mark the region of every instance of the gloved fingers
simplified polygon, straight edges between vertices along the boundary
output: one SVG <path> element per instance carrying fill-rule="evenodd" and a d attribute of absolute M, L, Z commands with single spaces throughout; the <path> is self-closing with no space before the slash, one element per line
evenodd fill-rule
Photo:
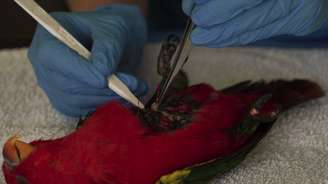
<path fill-rule="evenodd" d="M 53 105 L 55 109 L 64 114 L 69 116 L 78 117 L 87 115 L 87 114 L 96 110 L 96 108 L 108 102 L 113 100 L 122 101 L 122 99 L 109 89 L 92 89 L 90 88 L 80 89 L 78 95 L 77 93 L 73 94 L 61 91 L 60 89 L 54 88 L 50 84 L 44 85 L 41 84 L 42 88 L 44 89 L 48 96 L 52 105 Z M 147 90 L 147 86 L 143 83 L 139 82 L 138 84 L 132 84 L 131 77 L 127 76 L 120 75 L 120 79 L 126 83 L 130 87 L 135 89 L 130 89 L 138 96 L 143 96 Z M 129 84 L 125 82 L 129 80 Z M 42 84 L 43 79 L 41 79 Z"/>
<path fill-rule="evenodd" d="M 35 47 L 30 51 L 28 55 L 31 61 L 35 65 L 42 65 L 46 69 L 57 73 L 63 75 L 73 78 L 85 84 L 96 88 L 100 88 L 106 85 L 106 76 L 99 72 L 96 67 L 94 67 L 92 63 L 78 55 L 77 53 L 66 46 L 58 40 L 52 39 L 54 40 L 44 40 L 44 43 L 42 44 L 42 48 L 36 49 L 39 50 L 35 52 Z"/>
<path fill-rule="evenodd" d="M 89 87 L 82 84 L 78 82 L 64 76 L 44 70 L 37 70 L 40 71 L 38 81 L 41 88 L 45 90 L 51 101 L 56 109 L 63 113 L 72 115 L 72 113 L 79 114 L 76 112 L 82 112 L 86 111 L 93 110 L 100 105 L 110 100 L 123 100 L 118 95 L 107 87 L 101 89 Z M 120 73 L 117 75 L 120 80 L 129 87 L 130 90 L 137 96 L 142 96 L 146 93 L 147 89 L 146 83 L 138 79 L 131 75 Z M 61 85 L 65 83 L 65 86 Z"/>
<path fill-rule="evenodd" d="M 56 110 L 68 116 L 77 117 L 81 116 L 83 114 L 80 110 L 68 105 L 66 99 L 63 97 L 65 97 L 65 93 L 59 89 L 55 87 L 50 83 L 48 83 L 52 81 L 48 81 L 48 74 L 46 70 L 42 67 L 39 65 L 35 65 L 37 66 L 33 67 L 36 74 L 38 84 L 44 91 L 46 93 L 51 104 Z"/>
<path fill-rule="evenodd" d="M 230 39 L 225 40 L 219 43 L 221 47 L 230 46 L 238 46 L 248 44 L 257 41 L 269 38 L 275 36 L 285 34 L 289 34 L 298 35 L 308 34 L 310 30 L 305 28 L 309 28 L 309 26 L 313 22 L 311 21 L 302 20 L 298 19 L 298 16 L 287 16 L 286 18 L 280 19 L 269 24 L 263 27 L 262 27 L 242 33 Z M 305 33 L 303 31 L 307 30 Z M 315 30 L 314 28 L 312 31 Z"/>
<path fill-rule="evenodd" d="M 70 116 L 78 117 L 83 116 L 95 110 L 98 106 L 103 104 L 110 100 L 118 99 L 114 92 L 113 92 L 107 88 L 100 89 L 96 88 L 92 88 L 80 86 L 72 86 L 77 88 L 69 90 L 63 86 L 58 86 L 58 81 L 52 81 L 47 77 L 48 73 L 41 69 L 41 73 L 38 76 L 38 82 L 40 86 L 46 93 L 51 103 L 55 109 L 64 114 Z M 68 83 L 71 84 L 78 84 L 76 83 Z"/>
<path fill-rule="evenodd" d="M 266 30 L 267 32 L 261 34 L 266 35 L 266 38 L 273 35 L 284 34 L 281 30 L 283 30 L 281 26 L 288 26 L 288 19 L 293 16 L 292 12 L 296 7 L 289 6 L 292 8 L 285 11 L 281 11 L 282 5 L 273 0 L 263 2 L 260 6 L 255 7 L 244 12 L 225 23 L 214 26 L 204 28 L 202 27 L 196 27 L 191 36 L 192 42 L 198 45 L 205 45 L 211 47 L 223 47 L 222 43 L 230 43 L 230 40 L 234 40 L 241 39 L 243 34 L 257 30 Z M 278 22 L 285 22 L 287 25 L 279 24 L 271 30 L 265 29 L 268 25 L 277 23 Z M 255 34 L 246 39 L 250 41 L 261 39 L 258 34 Z M 241 40 L 238 42 L 249 42 Z"/>
<path fill-rule="evenodd" d="M 182 9 L 185 13 L 186 14 L 190 16 L 191 16 L 193 8 L 197 5 L 199 5 L 209 2 L 207 1 L 212 1 L 210 0 L 182 0 Z"/>
<path fill-rule="evenodd" d="M 88 85 L 73 77 L 64 73 L 60 73 L 60 72 L 54 70 L 50 70 L 40 65 L 38 70 L 37 71 L 37 76 L 42 77 L 43 80 L 48 82 L 46 84 L 44 81 L 44 85 L 48 85 L 59 90 L 64 93 L 75 94 L 81 94 L 83 93 L 85 89 L 104 89 L 102 88 L 96 88 L 93 86 Z M 104 88 L 107 87 L 106 85 Z M 108 93 L 105 94 L 108 95 Z"/>
<path fill-rule="evenodd" d="M 198 26 L 205 27 L 221 24 L 234 18 L 238 16 L 244 12 L 254 8 L 260 5 L 265 0 L 211 0 L 207 2 L 196 6 L 195 6 L 191 14 L 192 19 L 194 23 Z"/>
<path fill-rule="evenodd" d="M 123 99 L 110 89 L 109 88 L 99 89 L 85 88 L 83 89 L 79 89 L 79 94 L 75 94 L 71 96 L 71 94 L 64 94 L 66 95 L 65 99 L 66 98 L 70 97 L 66 104 L 70 107 L 75 107 L 75 109 L 79 109 L 80 112 L 84 112 L 86 111 L 88 112 L 93 111 L 98 107 L 108 102 L 113 100 L 117 101 L 121 103 L 129 103 Z M 121 81 L 127 85 L 132 92 L 134 94 L 138 97 L 140 97 L 144 96 L 148 89 L 147 84 L 142 81 L 139 80 L 132 76 L 124 74 L 118 74 L 117 76 L 119 77 Z"/>
<path fill-rule="evenodd" d="M 105 14 L 106 20 L 106 25 L 101 22 L 97 23 L 93 23 L 94 27 L 90 28 L 92 33 L 92 37 L 94 41 L 92 49 L 92 54 L 91 58 L 95 65 L 103 74 L 107 76 L 111 74 L 116 70 L 122 60 L 124 55 L 125 63 L 131 63 L 140 62 L 142 54 L 143 48 L 147 40 L 147 33 L 146 24 L 144 19 L 138 7 L 133 6 L 113 5 L 114 6 L 104 7 L 98 10 L 99 11 Z M 103 29 L 99 29 L 100 26 Z"/>
<path fill-rule="evenodd" d="M 58 111 L 68 116 L 77 117 L 85 116 L 86 115 L 96 110 L 96 108 L 105 103 L 114 99 L 110 96 L 86 95 L 75 95 L 63 93 L 56 91 L 56 89 L 46 89 L 50 86 L 45 87 L 47 88 L 43 88 L 47 93 L 50 101 L 53 107 Z M 64 98 L 65 100 L 62 99 Z"/>
<path fill-rule="evenodd" d="M 124 51 L 123 57 L 119 65 L 118 71 L 123 72 L 132 73 L 136 71 L 136 69 L 142 61 L 143 57 L 144 49 L 144 47 L 147 41 L 147 28 L 145 20 L 140 16 L 139 18 L 132 18 L 134 19 L 133 24 L 135 25 L 130 26 L 131 28 L 128 43 L 125 50 Z M 138 10 L 139 13 L 136 14 L 141 14 Z"/>
<path fill-rule="evenodd" d="M 202 4 L 207 2 L 211 0 L 195 0 L 193 1 L 197 4 Z"/>
<path fill-rule="evenodd" d="M 194 5 L 195 5 L 194 0 L 183 0 L 182 3 L 182 9 L 186 15 L 187 14 L 189 16 L 191 16 Z"/>
<path fill-rule="evenodd" d="M 106 101 L 116 99 L 123 100 L 111 90 L 107 88 L 107 77 L 115 72 L 122 59 L 122 54 L 127 54 L 130 61 L 126 62 L 131 65 L 138 60 L 143 46 L 146 41 L 146 29 L 145 22 L 139 10 L 128 6 L 111 6 L 97 11 L 85 13 L 56 13 L 52 15 L 70 32 L 81 41 L 91 45 L 93 41 L 92 54 L 90 62 L 83 58 L 56 39 L 45 30 L 39 26 L 33 40 L 31 48 L 29 50 L 28 55 L 35 71 L 40 86 L 44 89 L 55 108 L 67 115 L 76 116 L 87 112 L 94 109 Z M 128 75 L 121 75 L 122 80 L 128 84 L 129 88 L 137 95 L 141 95 L 145 93 L 147 86 L 140 81 Z"/>
<path fill-rule="evenodd" d="M 127 24 L 125 20 L 121 17 L 113 17 L 109 16 L 106 27 L 109 29 L 107 30 L 97 30 L 97 27 L 91 28 L 92 32 L 92 36 L 93 42 L 91 59 L 94 65 L 104 76 L 108 76 L 112 74 L 116 70 L 122 59 L 124 51 L 128 45 L 129 34 L 131 34 L 130 29 Z"/>
<path fill-rule="evenodd" d="M 302 36 L 307 35 L 316 31 L 324 27 L 324 26 L 328 21 L 328 11 L 326 10 L 328 6 L 328 1 L 303 1 L 294 12 L 294 16 L 292 17 L 288 17 L 292 20 L 290 20 L 290 27 L 294 28 L 292 29 L 287 33 L 297 36 Z"/>
<path fill-rule="evenodd" d="M 115 72 L 122 58 L 125 45 L 125 41 L 120 42 L 119 38 L 119 34 L 118 37 L 113 39 L 113 37 L 109 37 L 107 38 L 105 37 L 101 39 L 96 37 L 93 44 L 92 49 L 91 60 L 95 68 L 104 76 L 108 76 Z"/>
<path fill-rule="evenodd" d="M 133 18 L 131 17 L 139 18 L 135 16 L 143 16 L 141 11 L 139 7 L 140 6 L 134 5 L 128 4 L 130 5 L 124 4 L 112 4 L 110 5 L 100 6 L 96 8 L 95 12 L 103 12 L 106 14 L 110 13 L 114 15 L 118 15 L 122 17 L 126 17 Z"/>
<path fill-rule="evenodd" d="M 46 78 L 45 76 L 46 81 L 51 81 L 51 86 L 52 86 L 57 89 L 60 89 L 62 92 L 71 94 L 93 96 L 95 95 L 100 96 L 111 96 L 112 98 L 117 97 L 119 98 L 115 92 L 114 92 L 106 86 L 103 88 L 97 89 L 99 88 L 93 88 L 82 84 L 77 81 L 72 80 L 68 78 L 65 76 L 59 76 L 55 74 L 52 74 L 48 72 Z M 145 94 L 147 92 L 148 88 L 147 84 L 144 81 L 140 80 L 133 76 L 129 74 L 123 73 L 116 73 L 117 76 L 130 90 L 132 92 L 137 96 L 141 96 Z M 63 82 L 65 82 L 66 86 L 62 86 Z"/>
<path fill-rule="evenodd" d="M 58 21 L 68 32 L 88 49 L 90 49 L 91 44 L 92 44 L 90 28 L 84 20 L 80 15 L 82 13 L 62 12 L 54 12 L 49 14 Z"/>
<path fill-rule="evenodd" d="M 117 73 L 117 76 L 130 90 L 132 92 L 137 96 L 141 96 L 145 95 L 148 90 L 148 86 L 147 86 L 146 82 L 143 81 L 131 75 L 124 73 Z"/>
<path fill-rule="evenodd" d="M 127 44 L 124 39 L 119 39 L 119 37 L 124 35 L 117 35 L 116 38 L 111 39 L 107 39 L 99 40 L 98 39 L 94 41 L 93 51 L 91 58 L 93 64 L 97 69 L 99 71 L 105 76 L 109 76 L 117 70 L 125 72 L 134 72 L 138 65 L 139 65 L 143 55 L 143 51 L 145 42 L 144 39 L 140 40 L 136 40 L 135 39 L 136 43 L 131 43 Z"/>
<path fill-rule="evenodd" d="M 274 32 L 272 31 L 276 31 L 278 32 L 280 31 L 282 27 L 278 27 L 276 22 L 258 29 L 252 30 L 249 31 L 230 38 L 225 40 L 220 41 L 219 44 L 213 44 L 212 47 L 220 47 L 239 46 L 249 44 L 253 42 L 254 42 L 272 37 Z"/>
<path fill-rule="evenodd" d="M 51 71 L 41 67 L 41 69 L 37 70 L 42 72 L 37 76 L 42 76 L 43 81 L 47 81 L 47 85 L 54 89 L 57 89 L 66 94 L 79 95 L 84 95 L 95 96 L 93 95 L 102 96 L 113 96 L 111 97 L 118 96 L 113 91 L 109 89 L 107 85 L 103 88 L 95 88 L 86 85 L 75 79 L 53 71 Z M 129 87 L 129 88 L 135 95 L 140 96 L 144 94 L 147 90 L 147 86 L 146 83 L 129 74 L 122 73 L 118 73 L 117 76 L 123 83 Z M 43 86 L 43 84 L 40 85 Z"/>

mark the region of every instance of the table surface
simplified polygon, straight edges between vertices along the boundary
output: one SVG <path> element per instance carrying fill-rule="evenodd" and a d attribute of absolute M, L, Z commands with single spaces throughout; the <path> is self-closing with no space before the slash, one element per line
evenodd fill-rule
<path fill-rule="evenodd" d="M 256 184 L 299 184 L 328 183 L 328 98 L 324 97 L 293 109 L 281 116 L 265 139 L 252 151 L 244 162 L 234 170 L 219 178 L 215 179 L 212 183 L 219 183 L 230 184 L 235 183 Z M 320 83 L 324 89 L 328 90 L 328 52 L 324 50 L 297 50 L 275 49 L 245 48 L 215 49 L 195 48 L 192 53 L 190 61 L 185 68 L 189 75 L 192 83 L 206 82 L 220 88 L 245 80 L 271 79 L 284 78 L 288 79 L 295 78 L 306 78 Z M 26 57 L 26 49 L 0 51 L 0 78 L 1 82 L 0 89 L 0 145 L 3 145 L 4 141 L 13 134 L 18 133 L 27 141 L 60 137 L 73 131 L 77 121 L 76 119 L 63 116 L 52 109 L 45 95 L 38 87 L 31 66 Z M 152 91 L 158 81 L 156 73 L 156 58 L 159 47 L 158 43 L 146 46 L 144 62 L 139 69 L 138 76 L 148 82 Z M 4 183 L 3 178 L 0 177 L 0 183 Z"/>

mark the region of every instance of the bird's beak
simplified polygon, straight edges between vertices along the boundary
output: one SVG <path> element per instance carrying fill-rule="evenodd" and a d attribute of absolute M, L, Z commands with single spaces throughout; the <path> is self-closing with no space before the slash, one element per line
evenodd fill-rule
<path fill-rule="evenodd" d="M 33 145 L 21 141 L 17 135 L 16 135 L 12 137 L 4 144 L 3 153 L 3 154 L 5 161 L 5 162 L 10 168 L 14 167 L 18 165 L 30 155 L 34 150 L 35 149 Z"/>

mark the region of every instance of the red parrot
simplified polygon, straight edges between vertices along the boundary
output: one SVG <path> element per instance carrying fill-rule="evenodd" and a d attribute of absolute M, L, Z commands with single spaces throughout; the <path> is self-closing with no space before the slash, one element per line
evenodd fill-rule
<path fill-rule="evenodd" d="M 295 80 L 293 81 L 274 81 L 269 83 L 261 82 L 244 82 L 223 90 L 217 91 L 209 85 L 203 84 L 196 85 L 168 95 L 160 107 L 151 108 L 143 112 L 132 110 L 115 102 L 110 102 L 97 109 L 95 113 L 85 121 L 81 127 L 71 134 L 59 139 L 53 140 L 37 141 L 30 143 L 25 143 L 14 137 L 7 141 L 4 147 L 3 153 L 5 160 L 2 167 L 7 184 L 149 184 L 153 184 L 160 179 L 159 183 L 204 183 L 220 172 L 224 172 L 238 164 L 244 157 L 261 139 L 266 134 L 281 112 L 292 106 L 323 96 L 323 91 L 317 84 L 304 80 Z M 185 172 L 170 181 L 170 177 L 161 177 L 168 174 L 181 169 Z"/>

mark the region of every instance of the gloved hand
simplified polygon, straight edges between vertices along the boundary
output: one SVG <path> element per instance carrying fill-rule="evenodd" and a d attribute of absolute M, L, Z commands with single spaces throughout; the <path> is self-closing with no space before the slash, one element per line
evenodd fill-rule
<path fill-rule="evenodd" d="M 52 16 L 62 24 L 76 38 L 91 49 L 92 54 L 90 60 L 86 60 L 49 34 L 49 33 L 39 25 L 34 36 L 32 44 L 28 52 L 28 57 L 31 62 L 37 78 L 38 83 L 48 96 L 51 103 L 57 110 L 67 115 L 76 117 L 85 115 L 100 105 L 110 100 L 122 99 L 107 87 L 107 77 L 114 73 L 126 84 L 135 95 L 140 96 L 145 94 L 147 87 L 145 83 L 139 80 L 131 74 L 141 60 L 144 45 L 146 41 L 146 25 L 143 17 L 137 7 L 120 5 L 114 5 L 101 8 L 93 12 L 67 13 L 53 13 Z"/>
<path fill-rule="evenodd" d="M 280 35 L 286 35 L 303 36 L 320 29 L 323 24 L 328 22 L 328 0 L 183 0 L 183 9 L 185 13 L 191 16 L 193 21 L 196 25 L 196 29 L 192 32 L 191 39 L 194 44 L 212 47 L 221 47 L 242 45 Z"/>

